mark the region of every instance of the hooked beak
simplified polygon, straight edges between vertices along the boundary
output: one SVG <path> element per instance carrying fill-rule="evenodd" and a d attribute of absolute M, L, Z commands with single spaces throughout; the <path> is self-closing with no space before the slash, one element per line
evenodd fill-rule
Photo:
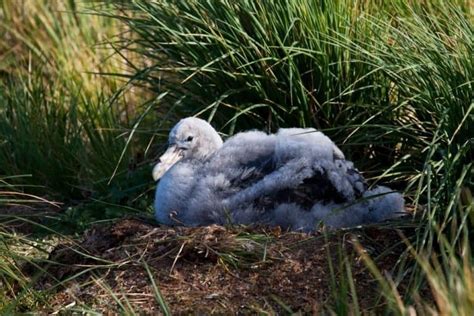
<path fill-rule="evenodd" d="M 183 157 L 183 150 L 177 147 L 177 145 L 170 145 L 164 154 L 160 157 L 158 162 L 153 169 L 152 174 L 154 181 L 158 181 L 166 172 L 168 170 Z"/>

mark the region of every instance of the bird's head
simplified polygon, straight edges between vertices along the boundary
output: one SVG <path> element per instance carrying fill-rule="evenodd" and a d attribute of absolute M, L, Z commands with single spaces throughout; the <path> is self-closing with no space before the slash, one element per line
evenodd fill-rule
<path fill-rule="evenodd" d="M 212 126 L 202 119 L 192 117 L 188 117 L 179 121 L 170 132 L 168 142 L 169 146 L 165 153 L 160 157 L 158 162 L 153 169 L 153 177 L 155 181 L 159 180 L 174 164 L 183 159 L 193 159 L 204 160 L 222 146 L 223 142 L 221 138 Z"/>

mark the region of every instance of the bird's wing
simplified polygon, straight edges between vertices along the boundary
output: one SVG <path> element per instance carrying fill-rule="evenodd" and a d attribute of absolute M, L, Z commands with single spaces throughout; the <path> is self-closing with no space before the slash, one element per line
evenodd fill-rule
<path fill-rule="evenodd" d="M 309 210 L 315 202 L 341 202 L 350 201 L 360 196 L 366 190 L 365 182 L 363 178 L 351 162 L 345 160 L 342 154 L 332 141 L 322 133 L 303 130 L 306 134 L 302 134 L 300 129 L 288 129 L 275 135 L 268 135 L 261 132 L 250 132 L 242 133 L 228 140 L 224 145 L 209 161 L 208 168 L 202 173 L 209 177 L 220 177 L 218 184 L 223 187 L 214 187 L 214 190 L 224 202 L 224 206 L 230 210 L 238 209 L 244 206 L 253 205 L 255 209 L 266 210 L 271 209 L 282 203 L 295 203 Z"/>
<path fill-rule="evenodd" d="M 253 204 L 257 209 L 270 210 L 283 203 L 294 203 L 305 209 L 310 209 L 317 202 L 330 203 L 342 203 L 352 201 L 362 196 L 367 187 L 364 179 L 348 160 L 328 161 L 319 161 L 307 162 L 304 158 L 290 161 L 276 169 L 272 166 L 266 174 L 261 174 L 251 182 L 247 182 L 248 185 L 237 192 L 228 199 L 229 209 L 242 205 Z"/>

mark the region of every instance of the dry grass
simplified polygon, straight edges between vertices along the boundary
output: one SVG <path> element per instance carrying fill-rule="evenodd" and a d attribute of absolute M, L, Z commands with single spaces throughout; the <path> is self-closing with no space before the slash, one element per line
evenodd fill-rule
<path fill-rule="evenodd" d="M 336 295 L 342 295 L 339 300 L 350 304 L 357 304 L 366 311 L 379 311 L 384 307 L 384 302 L 378 302 L 377 284 L 354 249 L 354 240 L 360 240 L 366 252 L 375 258 L 380 270 L 390 273 L 405 248 L 395 229 L 390 227 L 369 228 L 330 233 L 326 237 L 321 233 L 314 235 L 261 228 L 227 228 L 216 226 L 197 228 L 172 228 L 150 225 L 140 221 L 130 219 L 117 222 L 111 226 L 98 226 L 90 230 L 77 245 L 65 244 L 55 249 L 48 258 L 56 263 L 48 267 L 48 274 L 64 282 L 52 292 L 46 311 L 66 310 L 70 307 L 87 306 L 98 312 L 139 312 L 152 313 L 160 309 L 153 284 L 150 280 L 151 275 L 159 290 L 159 294 L 173 313 L 271 312 L 281 313 L 286 310 L 310 312 L 332 309 Z M 351 292 L 341 292 L 338 288 L 344 286 L 347 276 L 340 269 L 332 276 L 328 263 L 328 254 L 332 265 L 339 266 L 341 248 L 346 254 L 343 258 L 351 269 L 358 301 L 354 301 Z M 44 277 L 36 285 L 45 290 L 56 282 L 50 277 Z M 334 276 L 335 284 L 330 283 Z"/>
<path fill-rule="evenodd" d="M 116 21 L 108 20 L 96 15 L 84 14 L 84 4 L 80 2 L 53 0 L 26 0 L 24 1 L 3 1 L 0 5 L 0 32 L 4 34 L 0 44 L 0 71 L 13 75 L 20 76 L 30 75 L 33 69 L 41 69 L 45 77 L 54 78 L 67 82 L 70 89 L 79 90 L 89 97 L 95 97 L 99 90 L 106 94 L 112 94 L 120 85 L 118 78 L 96 75 L 100 73 L 113 73 L 126 71 L 123 59 L 115 53 L 109 42 L 114 36 L 125 28 Z"/>

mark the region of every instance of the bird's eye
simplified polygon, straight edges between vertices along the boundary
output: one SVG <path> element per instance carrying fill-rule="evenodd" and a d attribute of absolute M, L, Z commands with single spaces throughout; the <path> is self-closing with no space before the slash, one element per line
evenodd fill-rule
<path fill-rule="evenodd" d="M 193 136 L 188 136 L 190 137 L 187 137 L 186 141 L 189 142 L 191 142 L 193 140 Z"/>

